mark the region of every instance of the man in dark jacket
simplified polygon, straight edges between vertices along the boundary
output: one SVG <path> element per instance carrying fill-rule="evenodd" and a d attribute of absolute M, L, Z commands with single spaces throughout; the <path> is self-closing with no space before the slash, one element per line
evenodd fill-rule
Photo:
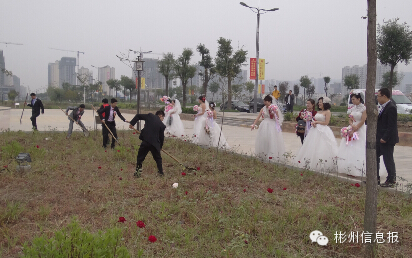
<path fill-rule="evenodd" d="M 82 104 L 78 107 L 71 107 L 69 106 L 66 110 L 66 115 L 67 115 L 70 122 L 69 124 L 69 128 L 68 133 L 66 138 L 69 139 L 72 133 L 74 120 L 76 123 L 76 124 L 80 125 L 85 135 L 88 132 L 81 120 L 81 116 L 82 117 L 84 113 L 85 106 L 86 105 Z M 69 114 L 68 113 L 69 109 L 70 110 L 74 110 Z"/>
<path fill-rule="evenodd" d="M 291 111 L 289 112 L 293 113 L 294 99 L 294 93 L 293 95 L 292 90 L 289 90 L 289 94 L 285 96 L 286 112 Z"/>
<path fill-rule="evenodd" d="M 165 116 L 165 113 L 159 109 L 154 116 L 152 113 L 146 114 L 138 114 L 131 120 L 129 128 L 133 129 L 138 120 L 144 120 L 145 124 L 139 138 L 142 142 L 139 149 L 137 158 L 136 171 L 134 174 L 135 177 L 140 177 L 142 170 L 142 164 L 145 158 L 149 151 L 151 152 L 154 159 L 157 165 L 158 169 L 158 173 L 161 177 L 164 175 L 162 167 L 162 158 L 160 152 L 162 148 L 164 141 L 164 131 L 167 127 L 162 122 Z"/>
<path fill-rule="evenodd" d="M 385 183 L 380 185 L 383 187 L 394 187 L 396 183 L 396 170 L 393 156 L 394 148 L 395 144 L 399 142 L 398 132 L 397 127 L 397 109 L 396 105 L 390 100 L 391 92 L 386 88 L 382 88 L 378 91 L 377 98 L 378 101 L 381 106 L 379 113 L 377 125 L 376 142 L 377 170 L 378 184 L 380 184 L 379 168 L 380 164 L 380 156 L 383 156 L 384 163 L 387 170 L 388 175 Z"/>
<path fill-rule="evenodd" d="M 41 100 L 37 98 L 35 93 L 31 93 L 30 95 L 32 99 L 30 104 L 27 104 L 27 102 L 24 102 L 24 106 L 25 105 L 32 107 L 32 115 L 30 119 L 32 122 L 32 124 L 33 130 L 37 130 L 37 126 L 36 119 L 40 114 L 40 111 L 41 109 L 41 113 L 44 114 L 44 107 Z"/>
<path fill-rule="evenodd" d="M 117 140 L 116 124 L 115 121 L 116 114 L 117 115 L 125 122 L 128 122 L 121 114 L 117 106 L 117 101 L 114 97 L 111 100 L 111 105 L 103 108 L 101 108 L 97 111 L 103 124 L 104 122 Z M 103 147 L 106 148 L 109 137 L 109 131 L 107 130 L 103 132 Z M 115 141 L 116 140 L 112 139 L 111 146 L 113 150 L 115 146 Z"/>

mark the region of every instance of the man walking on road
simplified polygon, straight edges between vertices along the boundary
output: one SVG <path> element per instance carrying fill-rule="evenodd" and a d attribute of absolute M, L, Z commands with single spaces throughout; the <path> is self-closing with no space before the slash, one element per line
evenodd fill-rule
<path fill-rule="evenodd" d="M 41 111 L 41 113 L 44 114 L 44 107 L 41 100 L 37 98 L 35 93 L 31 93 L 30 95 L 32 99 L 30 104 L 27 104 L 26 100 L 23 104 L 32 107 L 32 115 L 30 119 L 32 122 L 32 127 L 33 130 L 37 130 L 37 124 L 36 120 L 37 118 L 40 114 L 40 109 Z"/>

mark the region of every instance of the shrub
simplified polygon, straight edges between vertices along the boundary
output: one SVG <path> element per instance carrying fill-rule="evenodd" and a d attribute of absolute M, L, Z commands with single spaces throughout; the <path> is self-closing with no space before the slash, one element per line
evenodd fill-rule
<path fill-rule="evenodd" d="M 109 229 L 104 233 L 100 231 L 94 234 L 82 229 L 79 225 L 77 219 L 73 219 L 69 225 L 60 231 L 55 232 L 54 237 L 48 238 L 44 235 L 33 239 L 30 247 L 28 243 L 24 243 L 23 253 L 25 254 L 21 257 L 130 257 L 127 249 L 122 245 L 122 231 L 118 228 Z"/>
<path fill-rule="evenodd" d="M 284 116 L 284 121 L 292 121 L 296 118 L 297 114 L 289 112 L 287 112 Z"/>
<path fill-rule="evenodd" d="M 397 120 L 403 122 L 407 122 L 412 121 L 412 115 L 406 114 L 398 114 L 398 116 Z"/>
<path fill-rule="evenodd" d="M 196 114 L 197 112 L 193 110 L 193 107 L 182 107 L 182 113 L 191 114 Z"/>
<path fill-rule="evenodd" d="M 2 153 L 7 159 L 11 159 L 16 157 L 19 153 L 23 152 L 24 148 L 17 141 L 13 140 L 13 141 L 1 147 Z"/>

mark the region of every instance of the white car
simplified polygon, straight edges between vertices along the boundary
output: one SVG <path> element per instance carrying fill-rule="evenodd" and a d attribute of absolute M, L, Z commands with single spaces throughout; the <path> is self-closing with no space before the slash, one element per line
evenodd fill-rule
<path fill-rule="evenodd" d="M 392 92 L 391 101 L 392 101 L 396 104 L 397 108 L 397 113 L 400 114 L 411 114 L 412 108 L 412 102 L 399 90 L 392 90 Z M 354 89 L 349 93 L 348 100 L 348 109 L 347 113 L 350 114 L 350 110 L 353 106 L 350 96 L 352 93 L 356 94 L 360 93 L 362 97 L 362 98 L 365 102 L 365 95 L 366 89 Z M 377 104 L 378 109 L 380 109 L 380 105 L 377 102 L 377 101 L 376 97 L 379 90 L 380 89 L 376 89 L 375 92 L 375 101 Z"/>

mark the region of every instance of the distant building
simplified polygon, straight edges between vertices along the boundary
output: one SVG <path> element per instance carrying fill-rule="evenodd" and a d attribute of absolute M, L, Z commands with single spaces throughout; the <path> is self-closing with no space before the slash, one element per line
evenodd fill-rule
<path fill-rule="evenodd" d="M 342 93 L 342 84 L 340 83 L 332 83 L 330 84 L 329 85 L 329 89 L 328 93 L 333 94 L 337 94 Z"/>
<path fill-rule="evenodd" d="M 68 83 L 71 85 L 76 85 L 76 77 L 75 70 L 76 62 L 76 58 L 68 57 L 62 57 L 59 63 L 59 87 L 62 88 L 63 83 Z"/>
<path fill-rule="evenodd" d="M 100 67 L 98 69 L 98 79 L 101 83 L 102 81 L 102 89 L 103 93 L 107 94 L 111 93 L 109 91 L 110 89 L 106 81 L 110 79 L 115 79 L 115 68 L 107 65 L 108 66 Z"/>
<path fill-rule="evenodd" d="M 48 86 L 57 87 L 59 87 L 59 61 L 57 60 L 56 59 L 55 63 L 49 63 L 48 66 Z"/>
<path fill-rule="evenodd" d="M 362 66 L 361 67 L 357 65 L 351 67 L 347 66 L 343 68 L 342 69 L 342 84 L 344 87 L 344 78 L 348 75 L 354 74 L 358 75 L 359 79 L 359 88 L 362 89 L 366 89 L 367 68 L 366 64 Z M 386 72 L 390 72 L 390 66 L 386 65 L 384 66 L 379 63 L 377 64 L 376 73 L 376 79 L 375 88 L 379 88 L 382 81 L 382 77 Z"/>
<path fill-rule="evenodd" d="M 18 99 L 21 100 L 25 100 L 27 93 L 27 87 L 23 86 L 20 85 L 19 90 L 19 94 Z"/>
<path fill-rule="evenodd" d="M 87 68 L 82 67 L 78 70 L 78 74 L 81 79 L 84 80 L 84 84 L 93 84 L 93 71 L 91 71 Z M 83 84 L 78 78 L 78 82 L 77 85 L 81 85 Z"/>
<path fill-rule="evenodd" d="M 142 60 L 144 61 L 143 66 L 143 72 L 141 72 L 141 77 L 146 79 L 145 80 L 145 87 L 152 89 L 165 89 L 166 85 L 164 76 L 159 72 L 158 65 L 159 60 L 158 59 L 148 58 L 143 58 Z M 136 81 L 137 73 L 138 72 L 132 71 L 132 76 L 131 78 L 135 81 Z M 172 85 L 172 81 L 170 81 L 169 84 L 169 89 L 170 89 Z"/>
<path fill-rule="evenodd" d="M 5 60 L 3 54 L 3 50 L 0 50 L 0 86 L 1 88 L 4 84 L 4 77 L 5 75 L 3 71 L 1 70 L 4 69 L 5 69 Z"/>
<path fill-rule="evenodd" d="M 412 84 L 406 84 L 405 86 L 405 90 L 402 92 L 406 95 L 412 93 Z"/>

